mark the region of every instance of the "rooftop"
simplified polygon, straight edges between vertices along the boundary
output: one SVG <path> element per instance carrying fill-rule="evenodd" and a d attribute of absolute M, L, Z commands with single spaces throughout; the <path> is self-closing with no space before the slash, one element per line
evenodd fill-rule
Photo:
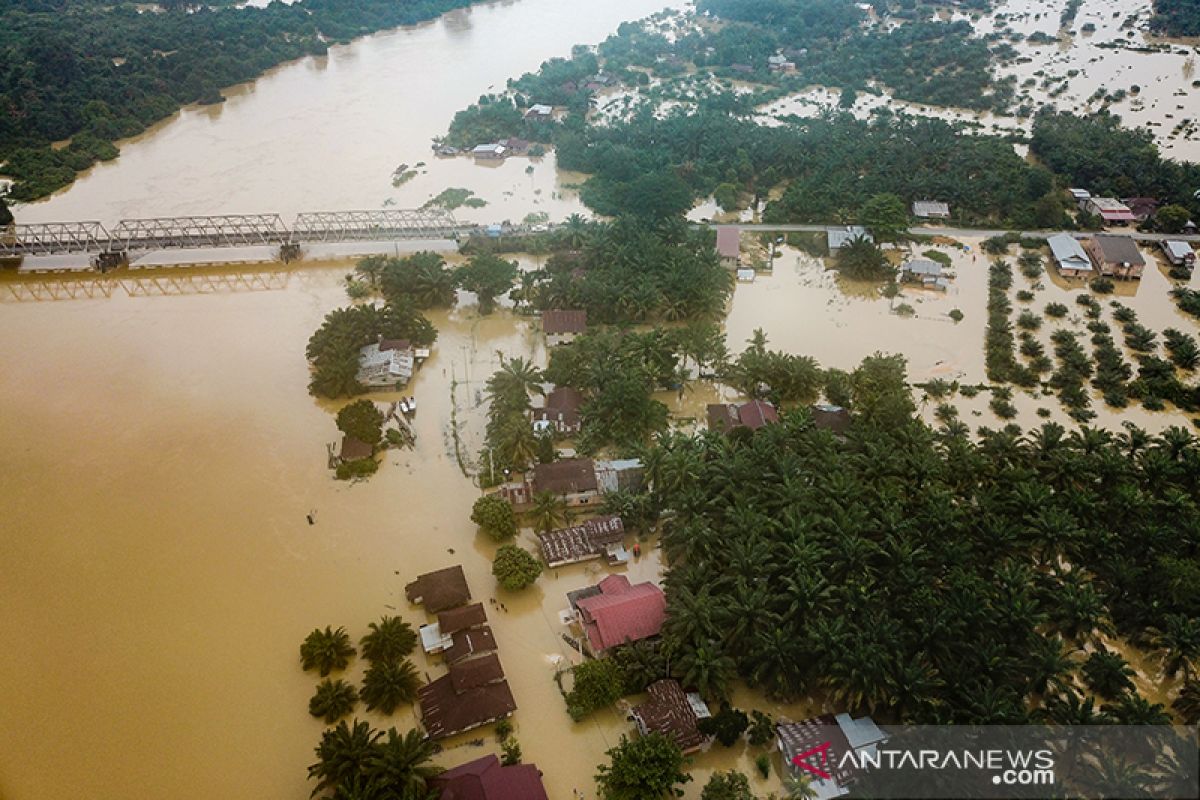
<path fill-rule="evenodd" d="M 848 226 L 844 227 L 831 227 L 827 228 L 827 240 L 829 249 L 834 250 L 839 249 L 851 241 L 857 238 L 863 238 L 868 241 L 874 241 L 872 236 L 863 226 Z"/>
<path fill-rule="evenodd" d="M 913 275 L 937 277 L 941 274 L 942 268 L 939 263 L 929 259 L 921 259 L 919 258 L 910 260 L 903 265 L 903 271 L 909 274 Z"/>
<path fill-rule="evenodd" d="M 565 459 L 547 464 L 539 464 L 534 467 L 533 488 L 535 492 L 550 491 L 559 494 L 579 493 L 598 490 L 594 461 L 590 459 Z"/>
<path fill-rule="evenodd" d="M 541 779 L 541 775 L 536 766 L 531 764 L 522 764 L 503 766 L 495 754 L 491 754 L 450 769 L 429 780 L 429 787 L 440 790 L 439 800 L 549 800 Z"/>
<path fill-rule="evenodd" d="M 1162 247 L 1174 258 L 1185 258 L 1190 255 L 1194 255 L 1194 251 L 1186 241 L 1178 240 L 1168 240 L 1163 242 Z"/>
<path fill-rule="evenodd" d="M 346 433 L 343 437 L 340 448 L 339 457 L 344 461 L 353 461 L 368 458 L 373 455 L 373 450 L 372 446 Z"/>
<path fill-rule="evenodd" d="M 517 707 L 507 682 L 503 680 L 461 692 L 456 692 L 450 675 L 446 675 L 418 689 L 418 699 L 422 721 L 430 737 L 436 740 L 483 725 L 511 714 Z"/>
<path fill-rule="evenodd" d="M 716 246 L 717 254 L 723 258 L 738 258 L 740 251 L 740 229 L 735 226 L 722 226 L 717 228 Z"/>
<path fill-rule="evenodd" d="M 499 660 L 494 652 L 483 656 L 453 664 L 449 668 L 449 676 L 456 692 L 460 693 L 472 689 L 491 684 L 504 679 L 504 672 Z"/>
<path fill-rule="evenodd" d="M 462 567 L 457 565 L 421 575 L 415 580 L 405 586 L 405 593 L 409 602 L 423 604 L 428 612 L 437 613 L 463 604 L 470 600 L 470 592 Z"/>
<path fill-rule="evenodd" d="M 944 217 L 949 216 L 949 208 L 947 203 L 939 201 L 920 200 L 913 202 L 912 207 L 913 215 L 919 217 Z"/>
<path fill-rule="evenodd" d="M 812 765 L 832 774 L 832 779 L 814 778 L 810 784 L 819 800 L 838 796 L 845 793 L 844 788 L 855 778 L 852 763 L 843 759 L 848 751 L 869 751 L 889 737 L 868 717 L 854 719 L 844 713 L 813 718 L 797 723 L 781 723 L 777 725 L 778 744 L 786 765 L 794 771 L 800 768 L 793 767 L 793 758 L 828 743 L 831 747 L 823 754 L 813 753 L 807 758 Z"/>
<path fill-rule="evenodd" d="M 1129 264 L 1135 266 L 1144 266 L 1145 262 L 1134 240 L 1128 236 L 1099 234 L 1092 238 L 1094 250 L 1099 258 L 1105 263 L 1112 264 Z"/>
<path fill-rule="evenodd" d="M 838 434 L 843 434 L 849 429 L 851 422 L 851 416 L 848 410 L 839 406 L 828 404 L 816 404 L 810 407 L 810 411 L 814 424 L 818 428 L 828 430 Z"/>
<path fill-rule="evenodd" d="M 483 653 L 494 652 L 497 648 L 491 629 L 486 625 L 481 627 L 458 631 L 452 634 L 452 644 L 443 651 L 443 657 L 448 664 L 453 664 L 464 659 Z"/>
<path fill-rule="evenodd" d="M 665 620 L 666 612 L 666 597 L 658 586 L 649 582 L 632 585 L 624 575 L 610 575 L 597 585 L 599 593 L 577 599 L 575 604 L 579 611 L 592 651 L 598 653 L 617 645 L 658 635 Z"/>
<path fill-rule="evenodd" d="M 658 732 L 673 740 L 685 753 L 698 749 L 705 739 L 697 727 L 698 719 L 697 708 L 685 693 L 678 682 L 672 679 L 661 679 L 646 687 L 647 701 L 633 708 L 631 713 L 643 734 Z"/>
<path fill-rule="evenodd" d="M 557 309 L 550 309 L 543 312 L 542 317 L 542 326 L 545 334 L 582 333 L 587 329 L 587 310 Z"/>
<path fill-rule="evenodd" d="M 589 519 L 576 525 L 539 534 L 539 543 L 542 555 L 547 564 L 552 567 L 584 560 L 602 555 L 609 545 L 621 543 L 624 538 L 624 527 L 621 517 L 611 515 Z"/>
<path fill-rule="evenodd" d="M 440 631 L 444 634 L 452 634 L 458 631 L 483 625 L 488 621 L 482 602 L 469 605 L 443 612 L 438 614 L 438 623 Z"/>
<path fill-rule="evenodd" d="M 777 410 L 770 402 L 754 400 L 741 405 L 729 404 L 708 404 L 707 409 L 707 421 L 710 430 L 725 432 L 742 426 L 756 431 L 765 425 L 779 421 Z"/>
<path fill-rule="evenodd" d="M 1055 259 L 1062 264 L 1078 269 L 1091 269 L 1091 265 L 1086 253 L 1080 242 L 1074 237 L 1066 233 L 1060 233 L 1049 237 L 1047 241 Z"/>

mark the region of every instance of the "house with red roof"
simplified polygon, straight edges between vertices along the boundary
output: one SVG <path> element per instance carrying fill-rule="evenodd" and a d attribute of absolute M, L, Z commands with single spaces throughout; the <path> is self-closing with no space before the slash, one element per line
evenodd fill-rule
<path fill-rule="evenodd" d="M 707 408 L 708 426 L 710 430 L 724 433 L 736 428 L 743 427 L 754 431 L 766 425 L 778 422 L 779 418 L 776 408 L 770 403 L 760 400 L 753 400 L 747 403 L 739 405 L 729 404 L 710 404 Z"/>
<path fill-rule="evenodd" d="M 625 575 L 610 575 L 594 586 L 572 592 L 568 596 L 577 623 L 582 630 L 584 647 L 591 656 L 600 657 L 608 650 L 617 645 L 654 637 L 660 633 L 666 617 L 666 598 L 661 588 L 650 582 L 631 584 Z"/>
<path fill-rule="evenodd" d="M 488 755 L 446 771 L 428 781 L 430 788 L 440 791 L 439 800 L 548 800 L 548 796 L 542 783 L 540 771 L 533 764 L 519 764 L 503 767 L 496 755 Z"/>

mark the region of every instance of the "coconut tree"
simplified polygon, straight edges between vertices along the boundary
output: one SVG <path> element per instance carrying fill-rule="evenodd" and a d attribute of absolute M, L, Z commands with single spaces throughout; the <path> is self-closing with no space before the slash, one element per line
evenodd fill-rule
<path fill-rule="evenodd" d="M 1200 722 L 1200 683 L 1194 680 L 1187 680 L 1180 690 L 1178 696 L 1172 704 L 1172 708 L 1179 714 L 1185 724 L 1194 725 Z"/>
<path fill-rule="evenodd" d="M 363 787 L 370 762 L 375 752 L 375 743 L 383 736 L 380 732 L 373 730 L 367 722 L 356 720 L 350 725 L 344 720 L 335 727 L 325 731 L 316 750 L 317 762 L 308 767 L 308 778 L 317 781 L 313 796 L 324 793 L 323 797 L 331 798 L 353 787 Z"/>
<path fill-rule="evenodd" d="M 1200 619 L 1180 614 L 1169 614 L 1164 617 L 1162 627 L 1151 629 L 1151 647 L 1162 651 L 1163 666 L 1167 677 L 1174 677 L 1178 672 L 1182 671 L 1185 682 L 1190 681 L 1193 674 L 1193 664 L 1200 655 Z"/>
<path fill-rule="evenodd" d="M 316 669 L 322 677 L 328 676 L 332 671 L 344 669 L 357 652 L 343 626 L 334 630 L 328 625 L 324 630 L 314 629 L 305 639 L 300 648 L 302 666 L 304 670 Z"/>
<path fill-rule="evenodd" d="M 1085 682 L 1089 688 L 1102 698 L 1117 699 L 1133 688 L 1132 678 L 1136 673 L 1119 654 L 1105 650 L 1098 650 L 1090 655 L 1083 663 L 1081 670 Z"/>
<path fill-rule="evenodd" d="M 1042 708 L 1035 715 L 1036 717 L 1058 725 L 1097 725 L 1108 721 L 1107 715 L 1097 709 L 1094 697 L 1081 698 L 1074 690 L 1067 688 L 1048 698 Z"/>
<path fill-rule="evenodd" d="M 1170 724 L 1170 717 L 1162 704 L 1152 704 L 1143 697 L 1135 692 L 1131 692 L 1122 696 L 1117 703 L 1103 706 L 1102 709 L 1120 724 L 1127 725 L 1165 725 Z"/>
<path fill-rule="evenodd" d="M 411 625 L 398 616 L 390 616 L 384 615 L 380 621 L 369 625 L 370 632 L 359 641 L 363 657 L 373 662 L 386 661 L 398 661 L 408 656 L 416 648 L 417 636 Z"/>
<path fill-rule="evenodd" d="M 550 491 L 542 491 L 534 495 L 532 507 L 528 513 L 535 529 L 540 532 L 546 532 L 564 527 L 569 522 L 569 515 L 565 499 Z"/>
<path fill-rule="evenodd" d="M 406 660 L 401 662 L 387 661 L 378 661 L 371 664 L 364 675 L 361 697 L 369 710 L 379 709 L 382 713 L 390 715 L 399 705 L 414 702 L 417 697 L 417 691 L 421 684 L 420 678 L 413 664 Z"/>
<path fill-rule="evenodd" d="M 543 390 L 541 385 L 544 380 L 542 373 L 532 362 L 522 357 L 502 359 L 500 369 L 489 378 L 486 385 L 487 394 L 494 402 L 499 401 L 507 405 L 522 408 L 527 407 L 529 396 L 542 394 Z"/>
<path fill-rule="evenodd" d="M 517 469 L 523 469 L 537 460 L 539 449 L 538 438 L 529 421 L 523 414 L 510 414 L 501 419 L 489 438 L 499 458 Z"/>
<path fill-rule="evenodd" d="M 368 761 L 368 770 L 373 783 L 384 788 L 381 797 L 385 800 L 435 800 L 440 794 L 440 790 L 428 788 L 427 782 L 441 772 L 442 768 L 429 763 L 437 749 L 434 743 L 417 730 L 410 730 L 401 736 L 394 728 L 389 728 L 383 738 L 376 743 L 373 753 Z"/>
<path fill-rule="evenodd" d="M 673 670 L 685 686 L 695 688 L 702 696 L 712 699 L 722 699 L 727 697 L 730 685 L 736 674 L 736 665 L 733 659 L 724 653 L 716 643 L 709 642 L 688 649 L 679 658 L 673 666 Z"/>
<path fill-rule="evenodd" d="M 358 694 L 353 685 L 341 679 L 331 680 L 327 678 L 319 683 L 316 691 L 309 703 L 309 713 L 315 717 L 322 718 L 326 724 L 332 724 L 352 711 L 358 699 Z"/>

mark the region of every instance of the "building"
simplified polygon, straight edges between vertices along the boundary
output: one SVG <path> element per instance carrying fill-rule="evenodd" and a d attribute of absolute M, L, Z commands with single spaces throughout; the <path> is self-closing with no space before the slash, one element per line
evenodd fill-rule
<path fill-rule="evenodd" d="M 628 555 L 623 546 L 625 531 L 622 518 L 611 515 L 593 518 L 572 526 L 539 534 L 539 545 L 542 556 L 548 566 L 552 568 L 598 558 L 607 555 L 610 563 L 626 563 Z"/>
<path fill-rule="evenodd" d="M 1091 199 L 1091 195 L 1089 191 L 1081 188 L 1070 188 L 1068 191 L 1079 210 L 1086 210 L 1087 204 Z"/>
<path fill-rule="evenodd" d="M 415 580 L 405 586 L 405 594 L 410 603 L 423 604 L 428 612 L 436 613 L 466 604 L 471 598 L 470 591 L 462 567 L 457 565 L 421 575 Z"/>
<path fill-rule="evenodd" d="M 674 741 L 685 754 L 693 753 L 701 748 L 707 738 L 698 730 L 698 721 L 712 715 L 699 693 L 685 693 L 679 683 L 672 679 L 660 679 L 646 687 L 647 701 L 631 709 L 630 716 L 643 736 L 653 733 L 659 733 Z"/>
<path fill-rule="evenodd" d="M 471 669 L 464 672 L 448 674 L 418 689 L 418 702 L 422 723 L 431 739 L 438 740 L 497 721 L 511 715 L 517 707 L 507 681 L 502 678 L 482 685 L 477 684 L 494 673 Z M 456 689 L 456 680 L 459 685 L 469 685 L 473 688 Z"/>
<path fill-rule="evenodd" d="M 829 404 L 817 404 L 810 406 L 810 414 L 814 424 L 819 429 L 828 430 L 837 435 L 844 435 L 849 429 L 852 419 L 848 410 L 840 406 Z"/>
<path fill-rule="evenodd" d="M 626 576 L 617 574 L 608 576 L 597 584 L 568 594 L 575 620 L 582 630 L 585 650 L 592 656 L 598 657 L 614 646 L 659 635 L 666 617 L 666 601 L 664 593 L 657 585 L 646 581 L 632 586 Z"/>
<path fill-rule="evenodd" d="M 549 346 L 555 346 L 569 343 L 586 330 L 587 326 L 587 310 L 569 309 L 550 309 L 543 312 L 542 317 L 542 326 Z"/>
<path fill-rule="evenodd" d="M 795 63 L 789 60 L 786 56 L 777 54 L 767 58 L 768 69 L 773 72 L 794 72 L 796 68 Z"/>
<path fill-rule="evenodd" d="M 601 493 L 608 493 L 618 491 L 636 492 L 642 490 L 644 483 L 644 469 L 642 463 L 639 459 L 621 459 L 617 460 L 598 460 L 594 462 L 594 466 L 598 488 Z"/>
<path fill-rule="evenodd" d="M 432 654 L 444 652 L 455 643 L 453 637 L 457 633 L 481 627 L 487 623 L 486 613 L 481 602 L 439 613 L 436 622 L 420 626 L 419 631 L 424 652 Z"/>
<path fill-rule="evenodd" d="M 1135 218 L 1133 212 L 1121 202 L 1113 198 L 1091 197 L 1085 205 L 1085 211 L 1101 218 L 1104 224 L 1125 224 L 1134 222 Z"/>
<path fill-rule="evenodd" d="M 1196 256 L 1190 245 L 1186 242 L 1178 240 L 1163 240 L 1160 245 L 1169 262 L 1174 266 L 1181 267 L 1191 270 L 1195 264 Z"/>
<path fill-rule="evenodd" d="M 1099 234 L 1084 242 L 1084 247 L 1090 257 L 1095 268 L 1104 276 L 1123 278 L 1141 278 L 1145 263 L 1134 240 L 1127 236 Z"/>
<path fill-rule="evenodd" d="M 1079 240 L 1067 233 L 1060 233 L 1049 237 L 1047 241 L 1059 271 L 1064 277 L 1090 277 L 1094 271 L 1091 261 Z"/>
<path fill-rule="evenodd" d="M 450 769 L 428 780 L 429 787 L 439 792 L 438 800 L 549 800 L 542 782 L 540 771 L 533 764 L 518 764 L 504 767 L 496 755 L 491 754 Z"/>
<path fill-rule="evenodd" d="M 413 375 L 415 366 L 415 353 L 410 343 L 406 340 L 381 339 L 378 343 L 367 344 L 359 350 L 359 366 L 355 379 L 364 387 L 397 389 L 406 385 Z"/>
<path fill-rule="evenodd" d="M 536 104 L 531 106 L 525 113 L 524 118 L 528 120 L 540 121 L 549 119 L 553 117 L 553 106 L 542 104 Z"/>
<path fill-rule="evenodd" d="M 722 265 L 731 270 L 736 270 L 740 263 L 740 229 L 735 226 L 718 226 L 717 230 L 716 243 L 716 251 Z"/>
<path fill-rule="evenodd" d="M 926 200 L 913 201 L 912 208 L 912 215 L 921 219 L 948 219 L 950 215 L 949 205 L 945 202 Z"/>
<path fill-rule="evenodd" d="M 586 505 L 598 496 L 599 490 L 595 468 L 595 462 L 591 459 L 576 458 L 561 460 L 547 464 L 537 464 L 533 469 L 532 488 L 533 494 L 549 492 L 562 498 L 570 506 Z"/>
<path fill-rule="evenodd" d="M 1143 197 L 1134 197 L 1130 198 L 1124 198 L 1120 201 L 1129 208 L 1135 220 L 1140 223 L 1154 216 L 1160 205 L 1159 201 L 1155 198 Z"/>
<path fill-rule="evenodd" d="M 904 264 L 901 269 L 901 279 L 905 282 L 921 284 L 922 288 L 930 288 L 945 291 L 948 287 L 948 283 L 942 275 L 942 265 L 930 259 L 919 258 L 912 259 Z"/>
<path fill-rule="evenodd" d="M 570 387 L 555 387 L 546 397 L 542 408 L 532 409 L 531 414 L 533 427 L 537 432 L 550 431 L 560 435 L 570 436 L 580 432 L 582 424 L 580 410 L 583 400 L 582 395 L 576 390 Z"/>
<path fill-rule="evenodd" d="M 454 664 L 482 654 L 494 652 L 497 648 L 494 636 L 489 626 L 484 625 L 467 629 L 458 630 L 451 635 L 451 644 L 441 652 L 447 664 Z"/>
<path fill-rule="evenodd" d="M 343 436 L 338 456 L 338 462 L 345 463 L 369 458 L 374 455 L 374 448 L 369 444 L 347 434 Z"/>
<path fill-rule="evenodd" d="M 523 155 L 527 153 L 531 147 L 532 143 L 527 140 L 516 137 L 509 138 L 500 140 L 499 144 L 507 149 L 507 155 Z"/>
<path fill-rule="evenodd" d="M 777 725 L 777 744 L 785 765 L 792 776 L 807 776 L 818 800 L 827 800 L 847 794 L 855 776 L 853 764 L 843 758 L 847 752 L 873 754 L 880 743 L 889 738 L 868 716 L 854 720 L 848 713 L 825 715 L 796 723 L 781 723 Z M 814 772 L 797 765 L 795 759 L 805 753 L 811 765 L 830 775 L 829 779 L 820 777 Z"/>
<path fill-rule="evenodd" d="M 508 149 L 504 144 L 496 143 L 480 144 L 472 149 L 471 153 L 474 158 L 488 160 L 500 160 L 505 158 L 508 154 Z"/>
<path fill-rule="evenodd" d="M 826 228 L 828 248 L 832 253 L 855 239 L 862 238 L 870 242 L 874 241 L 872 236 L 863 226 L 845 226 L 843 227 L 830 227 Z"/>
<path fill-rule="evenodd" d="M 737 428 L 747 428 L 753 431 L 765 426 L 779 421 L 777 410 L 770 402 L 754 400 L 741 405 L 727 404 L 708 404 L 707 409 L 708 429 L 724 433 Z"/>

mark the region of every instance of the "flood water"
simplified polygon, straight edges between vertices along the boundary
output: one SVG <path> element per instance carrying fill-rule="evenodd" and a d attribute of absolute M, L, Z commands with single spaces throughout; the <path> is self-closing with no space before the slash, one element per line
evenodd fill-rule
<path fill-rule="evenodd" d="M 298 645 L 312 627 L 343 624 L 357 639 L 379 615 L 397 612 L 416 625 L 427 618 L 403 599 L 403 584 L 419 572 L 462 563 L 477 599 L 497 598 L 509 611 L 488 611 L 519 709 L 513 721 L 526 760 L 542 767 L 551 799 L 595 795 L 591 779 L 604 751 L 633 729 L 618 709 L 572 724 L 552 678 L 575 657 L 556 618 L 568 590 L 596 581 L 606 570 L 585 564 L 548 572 L 524 595 L 499 594 L 489 571 L 494 545 L 477 534 L 468 512 L 478 491 L 457 465 L 452 420 L 457 419 L 466 459 L 476 450 L 483 428 L 482 383 L 498 366 L 498 352 L 546 361 L 535 326 L 503 309 L 482 319 L 469 295 L 453 311 L 430 314 L 441 335 L 433 356 L 411 386 L 419 402 L 416 450 L 389 452 L 377 476 L 356 485 L 335 482 L 326 468 L 326 446 L 336 440 L 332 405 L 309 397 L 303 344 L 329 310 L 344 303 L 343 264 L 306 263 L 292 268 L 251 266 L 0 281 L 0 374 L 5 375 L 0 424 L 0 491 L 7 501 L 0 546 L 0 634 L 8 644 L 0 658 L 0 798 L 307 798 L 305 771 L 323 727 L 305 708 L 318 679 L 299 670 Z M 464 11 L 414 29 L 388 33 L 274 71 L 215 109 L 186 109 L 52 200 L 18 209 L 23 221 L 187 214 L 379 207 L 389 198 L 406 208 L 450 186 L 470 186 L 491 205 L 459 216 L 490 221 L 545 210 L 555 219 L 579 207 L 549 156 L 526 175 L 523 158 L 492 168 L 431 159 L 428 144 L 455 111 L 491 86 L 662 6 L 648 0 L 586 3 L 523 0 Z M 775 347 L 814 356 L 825 365 L 849 368 L 876 349 L 905 353 L 912 377 L 981 382 L 986 261 L 951 249 L 957 275 L 949 294 L 905 290 L 916 317 L 899 318 L 869 286 L 842 285 L 815 260 L 785 248 L 772 274 L 737 287 L 726 324 L 732 351 L 761 326 Z M 1152 329 L 1197 327 L 1173 309 L 1162 272 L 1150 267 L 1128 303 Z M 711 770 L 738 767 L 762 795 L 779 789 L 778 779 L 759 781 L 752 762 L 758 750 L 717 748 L 698 757 L 687 796 L 696 799 Z M 489 728 L 450 740 L 437 762 L 449 766 L 498 750 Z M 677 417 L 701 417 L 705 401 L 730 393 L 699 382 L 690 392 L 661 395 Z M 1188 421 L 1180 414 L 1102 410 L 1098 425 L 1131 420 L 1151 430 Z M 951 399 L 970 426 L 999 424 L 981 396 Z M 800 719 L 818 708 L 810 701 L 781 709 L 739 690 L 734 704 Z M 657 578 L 662 564 L 651 542 L 628 572 L 632 580 Z M 1016 393 L 1021 423 L 1030 424 L 1039 405 L 1065 420 L 1056 401 Z M 398 163 L 428 161 L 428 172 L 395 190 L 389 174 Z M 1060 299 L 1074 309 L 1072 289 L 1045 277 L 1034 306 Z M 411 707 L 388 718 L 365 714 L 375 725 L 415 725 Z M 958 325 L 944 315 L 954 307 L 967 315 Z M 417 655 L 422 673 L 442 673 Z"/>

